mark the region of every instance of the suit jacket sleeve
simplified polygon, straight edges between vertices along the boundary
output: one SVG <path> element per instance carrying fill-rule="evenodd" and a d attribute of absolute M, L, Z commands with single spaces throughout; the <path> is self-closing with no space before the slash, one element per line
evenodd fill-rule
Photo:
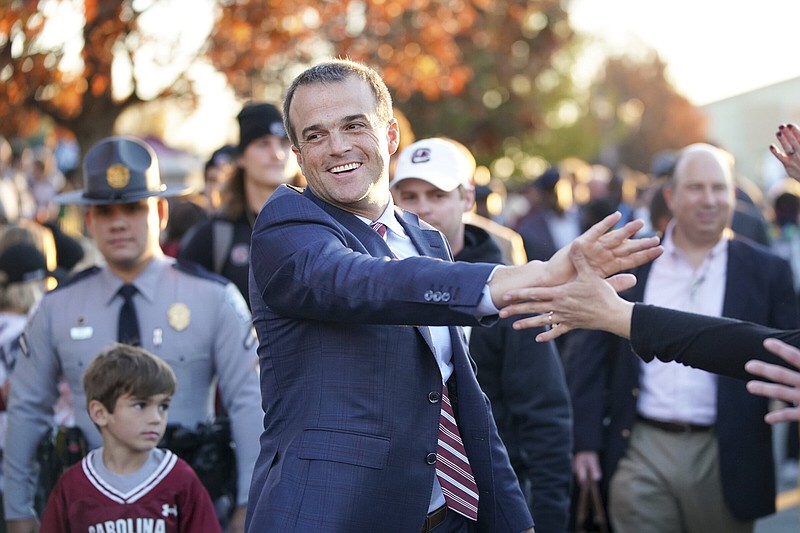
<path fill-rule="evenodd" d="M 335 315 L 337 321 L 367 324 L 430 325 L 481 325 L 474 316 L 486 282 L 495 265 L 452 263 L 429 257 L 413 257 L 401 260 L 371 256 L 361 243 L 370 238 L 381 239 L 364 223 L 363 232 L 355 235 L 307 197 L 289 189 L 282 189 L 276 192 L 261 212 L 254 228 L 251 261 L 258 292 L 268 306 L 276 312 L 289 317 L 314 320 L 326 320 Z M 433 298 L 437 294 L 447 294 L 447 298 Z"/>

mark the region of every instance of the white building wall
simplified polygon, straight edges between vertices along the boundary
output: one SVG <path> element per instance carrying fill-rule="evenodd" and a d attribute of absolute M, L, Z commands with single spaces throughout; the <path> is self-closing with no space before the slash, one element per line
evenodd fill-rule
<path fill-rule="evenodd" d="M 712 103 L 700 107 L 709 116 L 709 140 L 731 151 L 736 158 L 736 167 L 739 174 L 749 179 L 765 189 L 777 180 L 786 177 L 783 168 L 771 154 L 768 149 L 769 145 L 777 142 L 775 135 L 778 125 L 791 122 L 800 125 L 800 78 L 796 78 Z"/>

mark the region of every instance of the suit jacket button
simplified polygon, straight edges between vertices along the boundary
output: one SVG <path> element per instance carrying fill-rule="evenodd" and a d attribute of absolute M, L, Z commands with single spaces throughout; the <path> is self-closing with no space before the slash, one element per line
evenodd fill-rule
<path fill-rule="evenodd" d="M 437 458 L 437 454 L 435 453 L 428 453 L 426 457 L 426 463 L 430 465 L 432 465 L 436 463 Z"/>
<path fill-rule="evenodd" d="M 621 436 L 625 439 L 631 438 L 630 437 L 631 433 L 629 429 L 625 429 L 621 431 Z"/>
<path fill-rule="evenodd" d="M 434 391 L 429 393 L 429 397 L 428 398 L 430 403 L 434 404 L 438 403 L 441 399 L 441 394 L 438 392 Z"/>
<path fill-rule="evenodd" d="M 424 293 L 424 297 L 425 301 L 431 301 L 433 298 L 433 291 L 429 290 Z"/>
<path fill-rule="evenodd" d="M 442 295 L 442 301 L 445 302 L 449 302 L 451 298 L 451 294 L 448 292 L 443 292 Z"/>
<path fill-rule="evenodd" d="M 433 293 L 433 301 L 436 302 L 440 302 L 442 299 L 442 293 L 438 291 L 437 291 Z"/>

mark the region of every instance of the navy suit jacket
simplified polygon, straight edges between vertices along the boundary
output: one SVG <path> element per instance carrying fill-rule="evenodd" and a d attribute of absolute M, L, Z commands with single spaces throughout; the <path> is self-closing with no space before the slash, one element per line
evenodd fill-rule
<path fill-rule="evenodd" d="M 603 471 L 602 485 L 605 491 L 620 458 L 624 455 L 635 419 L 641 361 L 633 352 L 628 341 L 604 332 L 575 331 L 566 366 L 570 391 L 573 403 L 575 451 L 595 450 L 599 452 Z M 718 376 L 716 433 L 718 441 L 721 479 L 725 499 L 733 515 L 739 520 L 751 520 L 775 512 L 775 485 L 771 427 L 762 420 L 768 409 L 768 399 L 748 394 L 744 381 L 728 377 Z M 780 329 L 792 329 L 798 327 L 798 312 L 793 295 L 791 270 L 788 263 L 759 245 L 735 237 L 729 244 L 723 316 L 756 323 Z M 634 271 L 639 281 L 636 287 L 624 295 L 629 301 L 641 302 L 651 265 L 647 264 Z"/>
<path fill-rule="evenodd" d="M 436 452 L 440 407 L 441 375 L 433 355 L 428 328 L 419 325 L 480 325 L 474 316 L 486 280 L 495 265 L 450 263 L 450 249 L 441 235 L 409 213 L 396 210 L 398 219 L 423 257 L 394 260 L 388 246 L 376 232 L 354 216 L 315 197 L 309 188 L 302 192 L 285 186 L 274 193 L 259 215 L 252 237 L 250 294 L 255 327 L 258 334 L 262 403 L 265 414 L 260 454 L 253 474 L 247 520 L 248 531 L 305 531 L 326 532 L 419 531 L 427 514 L 436 468 L 426 460 Z M 533 522 L 496 429 L 488 401 L 479 388 L 461 329 L 451 326 L 457 419 L 480 494 L 478 521 L 479 531 L 518 532 L 531 527 Z"/>

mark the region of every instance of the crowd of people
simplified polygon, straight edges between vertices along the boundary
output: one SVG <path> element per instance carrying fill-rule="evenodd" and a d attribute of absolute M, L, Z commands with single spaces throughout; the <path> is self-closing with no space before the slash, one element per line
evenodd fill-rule
<path fill-rule="evenodd" d="M 392 531 L 561 533 L 585 526 L 575 523 L 578 489 L 597 483 L 613 532 L 751 532 L 757 519 L 775 512 L 776 486 L 771 423 L 797 421 L 800 313 L 800 128 L 780 124 L 771 153 L 784 165 L 787 178 L 760 197 L 736 171 L 733 156 L 721 147 L 700 143 L 657 154 L 648 173 L 569 160 L 554 162 L 519 190 L 488 191 L 502 199 L 500 211 L 475 182 L 476 159 L 454 132 L 401 144 L 414 126 L 396 119 L 387 87 L 375 70 L 350 60 L 332 60 L 310 67 L 295 78 L 282 103 L 250 102 L 238 113 L 239 142 L 216 149 L 205 164 L 203 191 L 162 183 L 156 154 L 144 140 L 124 135 L 104 138 L 82 157 L 82 183 L 70 189 L 68 159 L 45 147 L 29 152 L 0 138 L 0 431 L 3 437 L 3 525 L 11 532 L 55 531 Z M 79 232 L 63 224 L 67 208 L 83 210 Z M 797 426 L 785 448 L 797 457 Z"/>

